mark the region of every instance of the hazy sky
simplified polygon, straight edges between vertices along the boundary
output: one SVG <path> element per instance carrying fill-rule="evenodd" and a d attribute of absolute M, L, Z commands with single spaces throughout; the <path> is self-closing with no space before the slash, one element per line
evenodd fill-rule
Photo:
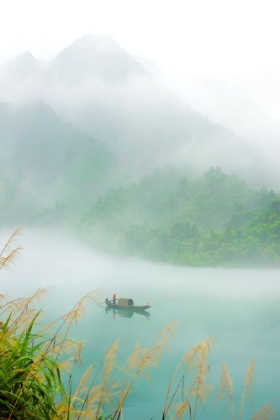
<path fill-rule="evenodd" d="M 280 3 L 275 0 L 191 0 L 98 0 L 1 0 L 0 19 L 0 65 L 9 59 L 28 50 L 38 59 L 49 61 L 60 51 L 85 34 L 109 35 L 123 48 L 134 55 L 148 59 L 155 64 L 160 78 L 180 98 L 194 109 L 207 116 L 212 122 L 221 124 L 262 148 L 274 157 L 277 149 L 280 154 L 280 124 L 279 120 L 280 94 L 280 69 L 279 50 L 280 28 L 279 21 Z"/>
<path fill-rule="evenodd" d="M 234 76 L 265 72 L 277 72 L 280 68 L 278 53 L 278 45 L 280 37 L 279 12 L 279 2 L 268 0 L 264 1 L 252 0 L 175 0 L 171 1 L 157 0 L 47 0 L 2 0 L 0 19 L 0 63 L 29 49 L 37 58 L 48 60 L 56 53 L 81 36 L 88 33 L 110 35 L 124 48 L 128 51 L 152 60 L 166 72 L 175 77 L 185 76 L 222 79 Z"/>

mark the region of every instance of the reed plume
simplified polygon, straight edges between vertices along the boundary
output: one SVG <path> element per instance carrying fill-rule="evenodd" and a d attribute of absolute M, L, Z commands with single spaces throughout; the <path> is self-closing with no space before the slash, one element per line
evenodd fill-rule
<path fill-rule="evenodd" d="M 189 402 L 187 401 L 183 401 L 183 402 L 178 404 L 176 407 L 175 413 L 173 417 L 179 420 L 181 420 L 184 416 L 187 411 L 189 414 L 190 419 L 192 419 L 192 415 L 191 406 Z"/>
<path fill-rule="evenodd" d="M 235 416 L 234 404 L 233 389 L 233 383 L 230 376 L 227 366 L 223 361 L 222 366 L 222 373 L 220 381 L 220 390 L 219 394 L 217 398 L 217 402 L 219 400 L 226 399 L 230 408 L 232 420 L 234 420 Z"/>
<path fill-rule="evenodd" d="M 253 398 L 253 391 L 255 384 L 255 363 L 254 359 L 251 359 L 245 377 L 243 390 L 240 408 L 239 420 L 243 419 L 242 418 L 242 414 L 245 401 L 246 396 L 250 402 Z"/>
<path fill-rule="evenodd" d="M 276 418 L 277 412 L 270 404 L 267 404 L 261 408 L 252 418 L 251 420 L 269 420 L 275 418 Z"/>
<path fill-rule="evenodd" d="M 210 337 L 192 348 L 184 354 L 169 382 L 167 390 L 163 412 L 164 419 L 169 415 L 171 410 L 175 410 L 175 416 L 177 411 L 182 416 L 184 412 L 188 411 L 191 418 L 195 419 L 198 403 L 203 404 L 209 394 L 212 390 L 212 387 L 205 382 L 209 371 L 208 358 L 211 348 L 214 344 L 214 339 Z M 180 389 L 181 387 L 181 394 L 182 402 L 178 403 L 174 403 Z M 190 401 L 194 400 L 194 407 L 192 410 Z M 178 381 L 176 386 L 174 385 L 175 380 Z M 171 392 L 175 386 L 172 396 Z M 180 372 L 179 381 L 177 378 Z M 188 378 L 187 382 L 184 380 Z"/>
<path fill-rule="evenodd" d="M 7 269 L 9 270 L 15 263 L 18 259 L 21 254 L 23 247 L 17 245 L 18 236 L 21 234 L 21 229 L 19 226 L 14 232 L 8 240 L 0 252 L 0 270 L 3 269 Z"/>
<path fill-rule="evenodd" d="M 222 368 L 222 375 L 220 381 L 220 392 L 216 400 L 227 399 L 230 407 L 232 420 L 236 419 L 235 418 L 235 407 L 233 387 L 233 383 L 230 377 L 227 367 L 225 363 L 223 363 Z M 243 411 L 246 397 L 251 403 L 253 398 L 253 391 L 255 384 L 255 362 L 252 358 L 247 369 L 245 377 L 238 418 L 242 420 L 243 416 Z M 250 420 L 268 420 L 276 417 L 276 410 L 269 404 L 267 404 L 259 410 Z"/>
<path fill-rule="evenodd" d="M 129 357 L 127 366 L 125 370 L 125 376 L 123 389 L 121 391 L 117 408 L 113 416 L 113 420 L 118 420 L 121 415 L 122 409 L 126 400 L 137 377 L 142 376 L 149 380 L 148 370 L 152 367 L 158 367 L 159 361 L 165 348 L 169 349 L 169 340 L 173 337 L 177 330 L 178 326 L 178 321 L 172 321 L 163 328 L 159 333 L 150 348 L 141 348 L 139 341 L 136 345 L 131 356 Z"/>
<path fill-rule="evenodd" d="M 113 398 L 117 396 L 117 388 L 120 386 L 115 379 L 111 379 L 110 374 L 112 373 L 113 369 L 117 367 L 116 358 L 117 360 L 117 351 L 119 347 L 119 339 L 116 339 L 110 347 L 104 356 L 102 361 L 92 382 L 87 397 L 88 403 L 90 409 L 89 412 L 92 413 L 94 404 L 95 408 L 94 413 L 95 411 L 96 418 L 98 418 L 103 407 L 105 403 L 109 407 L 111 407 L 113 400 Z M 99 388 L 99 399 L 95 396 L 91 389 L 101 371 L 103 369 L 101 376 L 101 380 Z"/>
<path fill-rule="evenodd" d="M 48 332 L 53 326 L 58 325 L 57 329 L 53 336 L 53 338 L 50 342 L 48 346 L 47 353 L 54 345 L 55 340 L 56 342 L 57 353 L 56 360 L 57 360 L 63 350 L 63 346 L 70 330 L 74 322 L 77 323 L 86 313 L 86 304 L 89 299 L 91 301 L 98 305 L 104 296 L 104 292 L 98 289 L 88 293 L 79 300 L 72 309 L 72 310 L 53 322 L 47 325 L 42 331 L 44 333 Z M 58 335 L 66 325 L 66 328 L 59 342 L 57 339 Z M 59 350 L 59 345 L 61 347 Z"/>

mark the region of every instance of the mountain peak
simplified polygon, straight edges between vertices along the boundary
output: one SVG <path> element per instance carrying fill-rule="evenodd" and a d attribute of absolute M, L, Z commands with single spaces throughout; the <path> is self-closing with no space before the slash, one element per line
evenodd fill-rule
<path fill-rule="evenodd" d="M 116 48 L 120 48 L 118 45 L 110 36 L 106 35 L 99 36 L 92 34 L 86 34 L 81 37 L 72 43 L 69 47 L 76 48 L 100 48 L 105 49 Z"/>
<path fill-rule="evenodd" d="M 88 34 L 81 37 L 66 48 L 55 58 L 51 64 L 52 70 L 55 77 L 59 81 L 65 81 L 69 84 L 77 84 L 81 82 L 85 79 L 100 79 L 106 82 L 115 83 L 121 82 L 133 75 L 141 75 L 148 74 L 144 67 L 127 52 L 123 49 L 109 36 L 97 36 L 92 34 Z"/>
<path fill-rule="evenodd" d="M 14 79 L 21 81 L 25 80 L 32 77 L 36 76 L 41 72 L 42 65 L 28 50 L 10 60 L 2 67 L 2 71 L 7 74 Z"/>

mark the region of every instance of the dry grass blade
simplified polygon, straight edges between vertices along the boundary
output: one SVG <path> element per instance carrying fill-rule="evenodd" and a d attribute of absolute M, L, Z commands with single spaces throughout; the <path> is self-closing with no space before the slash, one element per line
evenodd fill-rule
<path fill-rule="evenodd" d="M 181 364 L 184 362 L 186 363 L 188 367 L 191 367 L 198 362 L 205 362 L 210 354 L 211 348 L 215 343 L 215 340 L 211 337 L 209 337 L 197 345 L 193 347 L 184 355 L 182 359 Z"/>
<path fill-rule="evenodd" d="M 16 318 L 11 318 L 14 319 L 13 323 L 12 323 L 10 328 L 12 328 L 15 330 L 22 331 L 30 324 L 32 320 L 38 312 L 37 310 L 33 308 L 34 309 L 30 309 L 27 311 L 25 311 L 22 313 Z M 43 314 L 39 314 L 37 318 L 41 317 L 39 316 Z"/>
<path fill-rule="evenodd" d="M 26 301 L 26 298 L 18 298 L 8 302 L 2 306 L 3 312 L 7 312 L 8 311 L 13 312 L 17 311 L 16 312 L 20 311 L 21 308 L 21 306 L 22 308 Z"/>
<path fill-rule="evenodd" d="M 196 376 L 191 390 L 189 393 L 189 397 L 194 396 L 195 396 L 198 401 L 202 404 L 206 401 L 207 397 L 212 390 L 212 386 L 205 383 L 207 375 L 209 371 L 210 367 L 201 365 L 198 370 L 197 376 Z"/>
<path fill-rule="evenodd" d="M 75 306 L 72 310 L 62 317 L 63 321 L 69 323 L 67 324 L 71 326 L 73 322 L 77 322 L 80 318 L 84 316 L 86 312 L 86 307 L 85 309 L 86 302 L 88 299 L 93 301 L 94 303 L 98 304 L 100 301 L 103 296 L 104 298 L 104 293 L 100 290 L 99 289 L 90 292 L 83 297 Z"/>
<path fill-rule="evenodd" d="M 74 358 L 76 364 L 79 364 L 77 365 L 82 366 L 82 353 L 83 343 L 82 341 L 78 341 L 74 344 L 76 345 L 76 350 Z"/>
<path fill-rule="evenodd" d="M 23 248 L 22 246 L 17 246 L 17 239 L 18 235 L 22 232 L 20 227 L 15 230 L 15 231 L 6 243 L 2 250 L 0 252 L 0 270 L 3 268 L 7 269 L 11 269 L 11 265 L 15 264 L 16 261 L 19 257 Z"/>
<path fill-rule="evenodd" d="M 15 264 L 16 260 L 20 257 L 21 252 L 23 249 L 24 248 L 20 246 L 16 248 L 11 252 L 11 253 L 6 256 L 1 256 L 0 259 L 0 271 L 2 268 L 9 269 L 7 270 L 11 269 L 11 266 Z"/>
<path fill-rule="evenodd" d="M 139 365 L 140 360 L 142 360 L 142 354 L 143 350 L 141 347 L 141 346 L 140 342 L 137 342 L 131 355 L 128 359 L 128 370 L 130 370 Z M 140 356 L 141 354 L 141 358 Z"/>
<path fill-rule="evenodd" d="M 205 383 L 209 368 L 207 362 L 211 347 L 214 343 L 214 339 L 210 337 L 198 344 L 185 353 L 177 367 L 169 382 L 166 394 L 163 412 L 166 417 L 174 406 L 173 402 L 178 392 L 180 386 L 182 386 L 182 397 L 185 390 L 184 379 L 187 372 L 193 376 L 193 372 L 197 372 L 193 380 L 188 385 L 189 392 L 186 399 L 183 397 L 184 401 L 189 401 L 190 398 L 194 397 L 195 399 L 193 414 L 195 419 L 196 408 L 198 403 L 199 402 L 203 404 L 207 396 L 213 388 Z M 171 397 L 169 396 L 174 385 L 175 380 L 182 368 L 184 365 L 183 371 L 180 375 L 180 379 Z"/>
<path fill-rule="evenodd" d="M 233 383 L 230 377 L 227 367 L 225 363 L 223 363 L 222 366 L 222 375 L 220 381 L 220 392 L 217 398 L 217 400 L 226 399 L 228 399 L 228 403 L 230 407 L 231 411 L 231 416 L 233 420 L 234 418 L 234 411 L 233 390 Z"/>
<path fill-rule="evenodd" d="M 104 362 L 105 362 L 104 377 L 106 378 L 108 377 L 112 370 L 115 365 L 115 361 L 117 356 L 117 352 L 119 345 L 119 339 L 116 339 L 110 347 L 106 354 L 105 353 Z"/>
<path fill-rule="evenodd" d="M 17 244 L 17 237 L 21 234 L 22 228 L 20 227 L 18 227 L 13 233 L 4 246 L 0 252 L 0 257 L 4 256 L 5 254 L 9 254 L 12 250 Z"/>
<path fill-rule="evenodd" d="M 92 371 L 92 366 L 89 366 L 83 375 L 77 387 L 76 391 L 72 400 L 72 406 L 73 404 L 79 396 L 81 394 L 86 392 L 87 390 L 86 383 L 90 376 Z"/>
<path fill-rule="evenodd" d="M 76 342 L 68 339 L 64 339 L 60 341 L 60 339 L 57 335 L 53 341 L 52 339 L 52 344 L 50 347 L 49 340 L 45 343 L 44 349 L 46 353 L 53 357 L 57 357 L 57 353 L 61 352 L 64 354 L 73 354 L 74 352 L 73 360 L 77 360 L 77 357 L 78 347 L 82 345 L 79 343 L 83 343 L 79 341 Z"/>
<path fill-rule="evenodd" d="M 178 321 L 172 321 L 163 328 L 157 336 L 153 344 L 150 348 L 141 348 L 140 343 L 137 343 L 132 354 L 128 360 L 128 364 L 126 378 L 124 384 L 130 375 L 132 377 L 128 385 L 122 389 L 117 409 L 115 413 L 113 418 L 116 419 L 120 415 L 122 408 L 134 382 L 138 376 L 144 376 L 147 380 L 151 380 L 150 379 L 147 373 L 147 370 L 152 367 L 157 367 L 164 348 L 169 349 L 169 341 L 174 335 L 177 330 L 178 326 Z"/>
<path fill-rule="evenodd" d="M 188 401 L 185 401 L 181 403 L 177 406 L 175 413 L 175 417 L 179 420 L 181 420 L 186 412 L 188 412 L 191 420 L 192 416 L 191 418 L 191 407 Z M 173 417 L 174 419 L 174 416 Z"/>
<path fill-rule="evenodd" d="M 251 420 L 269 420 L 277 417 L 277 411 L 269 404 L 267 404 L 259 410 L 252 418 Z"/>
<path fill-rule="evenodd" d="M 252 359 L 249 365 L 245 376 L 244 385 L 241 402 L 240 407 L 240 411 L 239 420 L 243 419 L 242 418 L 243 409 L 245 401 L 245 397 L 247 397 L 249 401 L 252 401 L 253 397 L 253 391 L 255 384 L 255 363 L 254 359 Z"/>
<path fill-rule="evenodd" d="M 170 350 L 170 339 L 173 338 L 176 333 L 178 329 L 179 323 L 178 321 L 174 320 L 169 323 L 164 327 L 162 329 L 158 335 L 157 338 L 161 344 L 167 348 L 167 350 Z"/>
<path fill-rule="evenodd" d="M 55 322 L 48 325 L 48 327 L 44 329 L 44 332 L 51 327 L 56 324 L 61 323 L 53 337 L 57 337 L 59 332 L 63 328 L 66 323 L 67 325 L 66 332 L 64 329 L 63 337 L 61 342 L 63 343 L 67 336 L 73 323 L 76 322 L 86 314 L 86 300 L 89 299 L 96 303 L 100 302 L 100 297 L 105 295 L 101 290 L 97 290 L 90 292 L 86 295 L 75 305 L 73 309 Z M 49 349 L 53 343 L 52 339 L 49 344 Z M 58 351 L 57 357 L 59 357 L 61 351 Z M 47 351 L 48 353 L 48 348 Z"/>
<path fill-rule="evenodd" d="M 5 311 L 11 311 L 13 314 L 13 322 L 10 326 L 10 328 L 16 329 L 18 328 L 22 330 L 25 326 L 29 324 L 30 320 L 34 315 L 38 311 L 31 307 L 34 303 L 39 302 L 39 304 L 42 300 L 49 292 L 47 288 L 42 289 L 38 289 L 31 297 L 27 298 L 17 299 L 11 302 L 6 306 Z"/>
<path fill-rule="evenodd" d="M 57 365 L 61 371 L 66 372 L 70 372 L 73 368 L 74 361 L 74 357 L 69 357 L 69 358 L 63 361 L 57 362 Z"/>
<path fill-rule="evenodd" d="M 140 366 L 142 368 L 150 366 L 155 366 L 157 363 L 158 358 L 157 358 L 156 354 L 158 350 L 154 351 L 154 349 L 145 348 L 141 348 L 141 346 L 140 342 L 137 342 L 131 355 L 128 359 L 128 371 L 131 371 L 136 368 L 138 371 Z"/>
<path fill-rule="evenodd" d="M 111 407 L 113 399 L 116 394 L 115 390 L 118 386 L 118 383 L 111 383 L 108 387 L 102 382 L 90 390 L 90 392 L 86 402 L 86 407 L 84 408 L 84 412 L 83 419 L 93 419 L 98 420 L 96 419 L 103 418 L 100 413 L 101 409 L 101 404 L 106 405 L 106 407 Z M 112 417 L 108 417 L 108 419 L 110 418 Z"/>
<path fill-rule="evenodd" d="M 116 355 L 119 344 L 119 339 L 117 339 L 110 347 L 103 358 L 103 360 L 98 369 L 95 375 L 87 387 L 85 383 L 89 380 L 92 370 L 91 366 L 83 376 L 76 390 L 74 397 L 71 398 L 70 408 L 72 413 L 74 412 L 74 408 L 80 401 L 79 415 L 78 419 L 98 418 L 103 404 L 110 405 L 110 401 L 114 396 L 114 388 L 120 385 L 116 382 L 111 382 L 109 376 L 115 364 Z M 100 382 L 94 386 L 94 384 L 101 370 L 102 366 L 104 366 L 103 374 Z"/>
<path fill-rule="evenodd" d="M 110 374 L 113 369 L 116 365 L 115 361 L 117 356 L 117 352 L 119 345 L 119 339 L 116 339 L 110 347 L 103 358 L 101 366 L 104 365 L 104 367 L 100 391 L 100 396 L 96 406 L 96 416 L 99 416 L 103 404 L 106 403 L 109 405 L 110 398 L 112 398 L 113 394 L 113 387 L 117 385 L 116 381 L 112 383 L 110 380 Z"/>
<path fill-rule="evenodd" d="M 196 416 L 197 408 L 199 402 L 202 406 L 204 404 L 208 396 L 212 391 L 213 387 L 210 385 L 206 384 L 206 378 L 210 368 L 210 366 L 206 365 L 205 366 L 205 361 L 202 361 L 198 367 L 198 371 L 194 381 L 192 385 L 191 390 L 188 395 L 188 399 L 189 399 L 194 396 L 195 400 L 193 412 L 193 420 L 195 420 Z"/>
<path fill-rule="evenodd" d="M 252 393 L 255 385 L 255 360 L 253 359 L 251 360 L 246 373 L 244 384 L 244 391 L 247 397 L 251 402 L 253 397 Z"/>
<path fill-rule="evenodd" d="M 155 346 L 152 349 L 147 355 L 145 359 L 146 367 L 148 366 L 151 367 L 158 367 L 159 362 L 161 357 L 162 357 L 163 349 L 162 345 L 160 343 Z"/>

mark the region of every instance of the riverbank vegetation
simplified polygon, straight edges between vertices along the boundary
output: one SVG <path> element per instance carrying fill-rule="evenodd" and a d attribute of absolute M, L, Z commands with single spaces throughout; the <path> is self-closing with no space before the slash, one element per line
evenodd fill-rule
<path fill-rule="evenodd" d="M 98 171 L 98 167 L 93 163 L 76 167 L 80 184 L 73 180 L 73 173 L 69 173 L 62 182 L 70 187 L 60 188 L 55 194 L 59 197 L 53 205 L 44 206 L 35 196 L 20 191 L 21 177 L 12 179 L 0 176 L 0 214 L 3 224 L 20 223 L 35 228 L 59 227 L 75 235 L 79 241 L 102 251 L 123 257 L 130 257 L 171 264 L 194 266 L 224 266 L 239 267 L 280 266 L 280 194 L 264 187 L 258 188 L 249 187 L 240 177 L 224 173 L 220 168 L 211 168 L 202 175 L 198 176 L 182 167 L 171 167 L 159 169 L 137 181 L 132 182 L 117 175 L 113 182 L 107 179 L 102 181 L 102 170 L 98 176 L 92 176 L 93 167 Z"/>
<path fill-rule="evenodd" d="M 163 350 L 168 348 L 170 339 L 176 331 L 177 324 L 174 320 L 163 328 L 150 348 L 142 348 L 139 342 L 124 365 L 117 359 L 119 339 L 112 344 L 97 367 L 89 366 L 83 374 L 79 384 L 74 386 L 75 380 L 72 371 L 75 364 L 80 364 L 82 348 L 81 342 L 75 342 L 67 337 L 71 325 L 84 311 L 85 298 L 95 299 L 100 295 L 98 291 L 93 292 L 81 300 L 71 312 L 51 325 L 45 326 L 40 322 L 41 312 L 36 312 L 35 302 L 45 294 L 46 290 L 39 290 L 31 297 L 12 300 L 3 305 L 1 310 L 0 343 L 0 419 L 28 420 L 33 419 L 49 420 L 68 419 L 106 419 L 116 420 L 124 418 L 123 408 L 137 378 L 143 376 L 150 382 L 150 368 L 158 367 Z M 208 358 L 214 340 L 210 337 L 187 351 L 180 362 L 168 385 L 164 407 L 160 413 L 151 413 L 155 418 L 168 419 L 199 419 L 199 407 L 205 404 L 209 395 L 213 392 L 213 386 L 208 383 L 208 373 L 210 368 Z M 225 400 L 231 414 L 231 419 L 242 419 L 242 411 L 246 399 L 251 399 L 254 382 L 254 366 L 252 360 L 245 378 L 243 395 L 239 410 L 240 416 L 236 417 L 234 412 L 238 411 L 233 399 L 233 386 L 226 365 L 223 363 L 220 390 L 217 400 Z M 276 417 L 276 412 L 271 405 L 267 404 L 260 409 L 251 420 L 268 420 Z M 56 325 L 56 333 L 50 333 Z"/>
<path fill-rule="evenodd" d="M 180 178 L 176 171 L 160 171 L 128 187 L 111 190 L 104 196 L 99 198 L 83 216 L 80 225 L 84 240 L 111 252 L 167 263 L 194 266 L 280 266 L 280 195 L 262 188 L 259 190 L 248 188 L 244 181 L 233 175 L 227 175 L 218 168 L 212 168 L 201 178 Z"/>

